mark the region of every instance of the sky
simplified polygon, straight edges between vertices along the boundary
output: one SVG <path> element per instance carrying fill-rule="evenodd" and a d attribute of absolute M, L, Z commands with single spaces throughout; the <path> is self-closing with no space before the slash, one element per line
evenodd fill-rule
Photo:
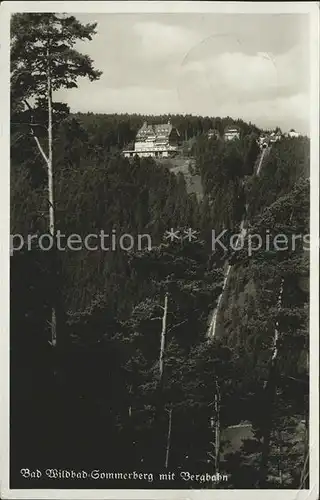
<path fill-rule="evenodd" d="M 93 58 L 95 68 L 104 72 L 99 81 L 93 82 L 79 78 L 78 89 L 60 90 L 55 97 L 68 103 L 73 111 L 108 113 L 139 113 L 143 114 L 188 113 L 206 116 L 229 116 L 252 122 L 263 128 L 281 127 L 283 131 L 293 128 L 302 133 L 309 134 L 309 20 L 306 14 L 83 14 L 74 14 L 82 23 L 97 22 L 97 32 L 92 41 L 79 42 L 75 48 Z"/>

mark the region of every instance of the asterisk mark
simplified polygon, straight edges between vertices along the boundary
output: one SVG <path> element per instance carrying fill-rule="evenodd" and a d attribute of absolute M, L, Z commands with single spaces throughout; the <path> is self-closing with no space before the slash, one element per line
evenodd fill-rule
<path fill-rule="evenodd" d="M 191 240 L 196 240 L 197 238 L 196 233 L 197 235 L 197 231 L 196 231 L 191 228 L 187 229 L 189 230 L 184 230 L 185 236 L 184 235 L 183 239 L 188 239 L 189 242 L 193 241 Z"/>
<path fill-rule="evenodd" d="M 166 231 L 164 237 L 166 239 L 170 239 L 172 243 L 175 239 L 179 240 L 180 239 L 179 235 L 179 231 L 175 231 L 172 227 L 170 231 Z"/>

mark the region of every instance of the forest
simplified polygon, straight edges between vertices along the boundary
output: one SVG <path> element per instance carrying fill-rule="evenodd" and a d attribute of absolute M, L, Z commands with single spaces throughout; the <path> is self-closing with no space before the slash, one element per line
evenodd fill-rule
<path fill-rule="evenodd" d="M 71 113 L 66 104 L 54 101 L 55 89 L 76 87 L 79 76 L 97 80 L 101 75 L 90 59 L 74 50 L 74 42 L 94 37 L 96 25 L 82 25 L 74 17 L 49 14 L 16 14 L 11 23 L 11 234 L 24 236 L 61 232 L 67 235 L 110 234 L 151 235 L 152 248 L 106 250 L 42 250 L 35 237 L 31 246 L 12 252 L 10 261 L 10 481 L 13 488 L 215 488 L 227 489 L 272 488 L 289 489 L 308 488 L 309 424 L 309 254 L 301 240 L 282 252 L 267 248 L 265 236 L 309 234 L 309 138 L 285 138 L 272 145 L 262 164 L 261 175 L 254 175 L 261 153 L 256 141 L 262 130 L 237 118 L 182 115 L 149 116 L 122 114 Z M 193 159 L 204 190 L 201 198 L 187 192 L 185 177 L 151 158 L 124 158 L 120 152 L 134 142 L 137 131 L 146 118 L 151 123 L 166 123 L 169 117 L 184 142 L 179 154 Z M 155 481 L 89 480 L 24 480 L 18 472 L 28 464 L 29 468 L 108 471 L 154 473 Z M 264 243 L 258 252 L 212 250 L 211 231 L 227 230 L 224 239 L 237 232 L 245 212 L 249 221 L 247 234 L 262 234 Z M 223 294 L 216 335 L 208 339 L 208 323 L 222 290 L 227 261 L 232 264 L 230 279 Z M 229 123 L 240 126 L 240 140 L 228 141 L 206 137 L 212 127 L 222 132 Z M 228 428 L 250 424 L 251 435 L 235 450 L 228 439 Z M 228 476 L 226 481 L 186 482 L 178 474 L 182 472 Z M 196 239 L 165 239 L 165 233 L 172 228 L 182 234 L 190 228 L 197 232 Z M 175 473 L 176 480 L 158 480 L 160 473 Z"/>

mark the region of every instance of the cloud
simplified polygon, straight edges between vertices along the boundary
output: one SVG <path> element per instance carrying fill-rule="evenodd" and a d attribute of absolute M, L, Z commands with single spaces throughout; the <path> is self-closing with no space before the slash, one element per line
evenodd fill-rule
<path fill-rule="evenodd" d="M 175 113 L 183 112 L 178 101 L 175 89 L 158 89 L 141 86 L 130 86 L 118 88 L 112 88 L 104 87 L 103 89 L 96 84 L 86 83 L 87 92 L 85 100 L 79 101 L 79 94 L 76 89 L 65 90 L 57 92 L 57 98 L 69 103 L 72 111 L 89 111 L 99 113 L 103 112 L 110 113 L 133 113 L 150 114 Z"/>
<path fill-rule="evenodd" d="M 244 99 L 251 99 L 255 100 L 257 95 L 260 97 L 274 92 L 279 84 L 278 72 L 273 60 L 264 55 L 258 54 L 252 56 L 239 52 L 225 52 L 209 60 L 191 62 L 181 67 L 179 86 L 179 91 L 182 96 L 185 88 L 192 92 L 194 87 L 199 86 L 224 98 L 235 100 L 239 98 Z M 186 94 L 185 99 L 191 98 Z"/>
<path fill-rule="evenodd" d="M 269 53 L 259 52 L 251 55 L 240 52 L 224 52 L 208 59 L 201 60 L 197 59 L 185 61 L 181 67 L 177 87 L 177 92 L 181 107 L 194 113 L 239 116 L 259 123 L 277 122 L 300 123 L 306 128 L 309 114 L 308 99 L 309 89 L 308 74 L 308 62 L 299 46 L 295 46 L 289 52 L 277 56 Z"/>
<path fill-rule="evenodd" d="M 300 93 L 290 96 L 282 96 L 275 99 L 261 99 L 260 101 L 252 102 L 247 102 L 245 106 L 240 104 L 237 106 L 233 107 L 234 111 L 240 113 L 245 120 L 250 120 L 259 124 L 263 127 L 273 127 L 277 125 L 286 130 L 292 127 L 303 133 L 309 133 L 308 113 L 309 107 L 309 98 L 308 94 Z"/>
<path fill-rule="evenodd" d="M 282 86 L 286 88 L 288 93 L 294 93 L 303 91 L 305 92 L 309 92 L 310 78 L 309 72 L 310 64 L 308 52 L 300 45 L 295 45 L 288 51 L 275 57 L 275 62 L 277 69 L 279 81 L 279 86 Z"/>
<path fill-rule="evenodd" d="M 92 83 L 80 78 L 79 88 L 61 92 L 57 97 L 68 102 L 73 110 L 103 112 L 180 113 L 190 113 L 215 116 L 231 116 L 253 121 L 262 126 L 279 124 L 285 129 L 293 127 L 299 130 L 307 124 L 309 113 L 308 99 L 309 91 L 309 37 L 308 26 L 301 16 L 200 16 L 169 15 L 163 16 L 137 15 L 110 15 L 99 18 L 98 33 L 91 43 L 83 43 L 79 49 L 93 58 L 96 67 L 104 71 L 101 81 Z"/>
<path fill-rule="evenodd" d="M 190 50 L 191 47 L 198 43 L 202 38 L 201 34 L 195 32 L 187 28 L 176 25 L 168 25 L 156 22 L 139 22 L 134 24 L 133 31 L 138 38 L 140 43 L 140 52 L 137 56 L 155 59 L 165 59 L 173 56 L 182 55 Z"/>

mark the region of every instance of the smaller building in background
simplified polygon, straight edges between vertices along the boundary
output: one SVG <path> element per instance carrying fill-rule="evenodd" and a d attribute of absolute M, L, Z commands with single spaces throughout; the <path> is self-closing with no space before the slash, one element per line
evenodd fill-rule
<path fill-rule="evenodd" d="M 298 137 L 301 135 L 293 129 L 291 129 L 288 134 L 289 137 L 292 138 Z"/>
<path fill-rule="evenodd" d="M 274 131 L 270 133 L 269 139 L 271 143 L 279 142 L 281 140 L 282 136 L 280 132 L 278 132 Z"/>
<path fill-rule="evenodd" d="M 264 149 L 264 148 L 268 147 L 269 141 L 269 137 L 266 135 L 261 135 L 258 139 L 257 141 L 260 148 L 260 149 Z"/>
<path fill-rule="evenodd" d="M 232 125 L 230 125 L 226 127 L 224 131 L 224 139 L 226 140 L 230 140 L 239 139 L 240 137 L 240 129 L 238 126 Z"/>
<path fill-rule="evenodd" d="M 207 133 L 207 135 L 208 139 L 217 138 L 217 139 L 220 138 L 220 134 L 218 130 L 216 129 L 209 129 Z"/>

